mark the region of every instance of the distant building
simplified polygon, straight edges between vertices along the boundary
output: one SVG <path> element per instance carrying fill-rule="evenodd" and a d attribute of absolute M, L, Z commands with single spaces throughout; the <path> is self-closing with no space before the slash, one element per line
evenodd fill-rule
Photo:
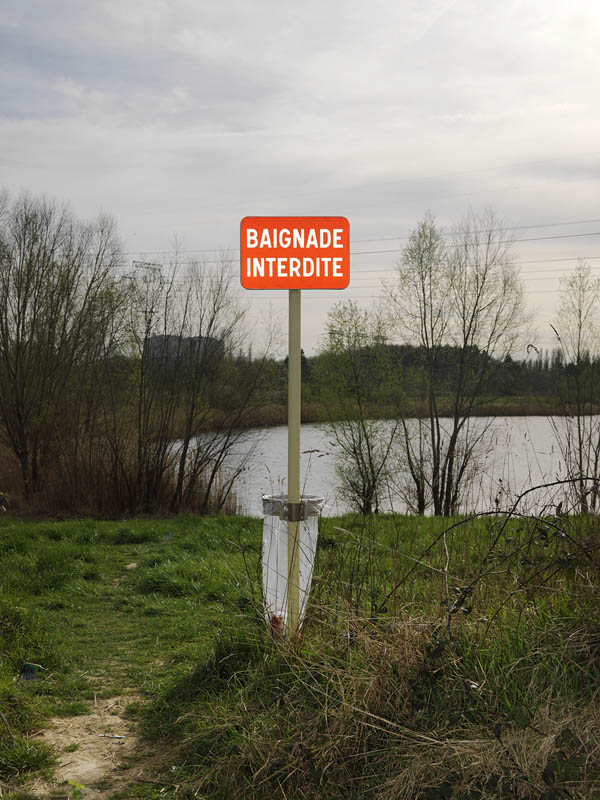
<path fill-rule="evenodd" d="M 152 365 L 161 367 L 166 370 L 171 366 L 184 369 L 189 368 L 193 369 L 198 365 L 204 370 L 209 370 L 217 365 L 224 355 L 224 346 L 222 341 L 213 337 L 204 337 L 200 336 L 186 337 L 165 334 L 151 336 L 146 339 L 144 349 L 144 355 Z"/>

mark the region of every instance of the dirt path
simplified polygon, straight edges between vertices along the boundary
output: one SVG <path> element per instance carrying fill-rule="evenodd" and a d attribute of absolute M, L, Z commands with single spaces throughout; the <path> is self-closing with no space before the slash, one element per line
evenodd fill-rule
<path fill-rule="evenodd" d="M 52 779 L 37 777 L 25 785 L 25 790 L 36 797 L 57 800 L 61 797 L 76 798 L 81 797 L 85 800 L 105 800 L 141 776 L 139 743 L 134 722 L 123 716 L 127 705 L 141 698 L 132 692 L 107 698 L 100 698 L 95 695 L 88 714 L 65 717 L 55 717 L 50 720 L 49 727 L 40 732 L 37 737 L 50 746 L 58 759 Z M 112 585 L 118 586 L 124 579 L 124 574 L 112 580 Z M 125 570 L 132 571 L 138 566 L 133 562 L 125 565 Z M 102 687 L 105 681 L 99 676 L 93 678 L 89 677 Z M 76 786 L 82 787 L 78 792 Z"/>
<path fill-rule="evenodd" d="M 187 608 L 180 598 L 159 598 L 156 602 L 136 590 L 135 577 L 140 555 L 146 555 L 145 545 L 136 543 L 106 551 L 97 546 L 92 552 L 103 580 L 92 583 L 87 593 L 78 585 L 73 588 L 68 585 L 51 605 L 52 625 L 57 629 L 57 661 L 64 664 L 65 685 L 60 686 L 60 665 L 52 679 L 62 691 L 52 695 L 53 682 L 39 688 L 40 696 L 48 692 L 49 705 L 59 714 L 62 707 L 71 705 L 88 708 L 84 714 L 53 717 L 45 722 L 47 726 L 30 737 L 49 746 L 57 761 L 49 777 L 33 775 L 22 783 L 0 784 L 0 800 L 4 792 L 24 793 L 37 800 L 107 800 L 117 794 L 120 798 L 153 796 L 158 792 L 165 792 L 177 784 L 157 780 L 163 768 L 155 748 L 139 739 L 137 716 L 125 713 L 127 706 L 134 702 L 143 705 L 152 700 L 151 688 L 156 674 L 171 678 L 164 658 L 178 643 Z M 38 603 L 45 615 L 49 601 L 43 599 Z M 160 544 L 150 542 L 147 547 L 160 549 Z"/>
<path fill-rule="evenodd" d="M 24 787 L 25 791 L 38 797 L 74 797 L 73 783 L 82 786 L 84 800 L 104 800 L 141 775 L 141 769 L 129 764 L 140 757 L 134 723 L 122 716 L 127 704 L 139 699 L 135 694 L 96 700 L 90 714 L 52 718 L 50 727 L 39 734 L 39 738 L 51 746 L 58 758 L 54 778 L 50 780 L 38 778 L 30 782 Z"/>

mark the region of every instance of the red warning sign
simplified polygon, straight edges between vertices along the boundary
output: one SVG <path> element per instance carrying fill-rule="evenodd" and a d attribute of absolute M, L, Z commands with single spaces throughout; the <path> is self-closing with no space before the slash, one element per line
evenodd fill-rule
<path fill-rule="evenodd" d="M 349 221 L 343 217 L 245 217 L 241 223 L 241 283 L 245 289 L 345 289 L 349 284 Z"/>

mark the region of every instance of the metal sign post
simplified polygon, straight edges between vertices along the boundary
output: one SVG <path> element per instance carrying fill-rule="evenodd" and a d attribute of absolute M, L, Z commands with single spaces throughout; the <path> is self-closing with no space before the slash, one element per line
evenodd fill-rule
<path fill-rule="evenodd" d="M 281 581 L 283 569 L 278 564 L 280 539 L 273 553 L 275 563 L 268 562 L 270 548 L 263 547 L 263 587 L 266 609 L 273 630 L 279 635 L 285 633 L 289 638 L 297 631 L 301 622 L 300 612 L 308 594 L 316 545 L 302 548 L 303 572 L 300 576 L 301 538 L 306 535 L 305 508 L 300 492 L 301 357 L 301 289 L 345 289 L 349 284 L 349 221 L 343 217 L 244 217 L 240 227 L 240 250 L 241 284 L 245 289 L 258 290 L 284 289 L 289 291 L 288 419 L 288 488 L 286 516 L 280 519 L 287 519 L 287 576 Z M 285 604 L 280 601 L 280 588 L 285 585 Z M 269 528 L 268 541 L 273 541 L 272 528 Z M 273 580 L 278 590 L 273 591 L 269 578 Z M 282 548 L 281 559 L 286 560 Z"/>
<path fill-rule="evenodd" d="M 288 634 L 292 634 L 298 627 L 300 604 L 300 560 L 299 556 L 300 494 L 300 436 L 301 414 L 301 289 L 289 289 L 289 342 L 288 365 L 288 569 L 287 627 Z"/>

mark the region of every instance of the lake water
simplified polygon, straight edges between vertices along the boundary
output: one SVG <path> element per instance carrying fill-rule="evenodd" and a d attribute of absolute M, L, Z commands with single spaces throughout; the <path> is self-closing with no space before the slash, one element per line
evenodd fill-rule
<path fill-rule="evenodd" d="M 516 496 L 533 486 L 565 478 L 564 466 L 551 421 L 546 417 L 474 418 L 473 423 L 476 430 L 489 426 L 486 438 L 488 446 L 478 459 L 476 473 L 463 500 L 463 511 L 482 511 L 510 507 Z M 235 489 L 240 513 L 262 516 L 262 494 L 284 494 L 286 490 L 287 458 L 287 426 L 249 431 L 248 448 L 252 440 L 254 449 L 247 466 L 237 480 Z M 320 495 L 325 498 L 324 516 L 336 516 L 350 509 L 340 498 L 335 468 L 336 447 L 325 426 L 306 424 L 301 429 L 301 486 L 303 493 Z M 532 513 L 554 510 L 554 506 L 565 497 L 565 487 L 541 490 L 530 494 L 522 501 L 521 510 Z M 406 512 L 407 507 L 399 495 L 389 497 L 384 505 L 385 509 Z M 560 426 L 565 423 L 559 418 L 554 418 L 554 423 Z"/>

